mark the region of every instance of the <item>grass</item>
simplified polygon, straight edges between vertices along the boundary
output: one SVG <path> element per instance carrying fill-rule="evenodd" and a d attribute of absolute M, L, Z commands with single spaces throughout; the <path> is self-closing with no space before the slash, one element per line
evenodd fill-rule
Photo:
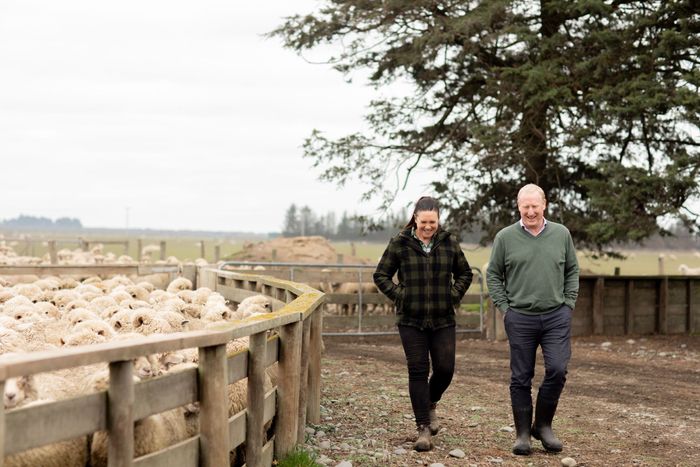
<path fill-rule="evenodd" d="M 301 446 L 297 446 L 294 451 L 293 451 L 275 464 L 278 467 L 318 467 L 322 465 L 316 462 L 317 456 L 315 453 L 308 451 Z"/>

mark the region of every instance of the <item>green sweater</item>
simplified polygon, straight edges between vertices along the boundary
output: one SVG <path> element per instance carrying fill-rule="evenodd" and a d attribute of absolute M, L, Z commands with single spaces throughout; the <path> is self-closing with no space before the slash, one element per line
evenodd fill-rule
<path fill-rule="evenodd" d="M 509 307 L 526 314 L 537 314 L 551 312 L 565 304 L 574 309 L 579 287 L 579 268 L 573 241 L 569 232 L 563 225 L 548 220 L 546 227 L 537 237 L 524 230 L 518 222 L 499 231 L 495 237 L 487 271 L 487 282 L 490 296 L 496 307 L 505 312 Z"/>

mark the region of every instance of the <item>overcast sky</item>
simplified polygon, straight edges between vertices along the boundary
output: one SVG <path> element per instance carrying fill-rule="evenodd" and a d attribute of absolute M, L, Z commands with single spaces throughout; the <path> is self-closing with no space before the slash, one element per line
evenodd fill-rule
<path fill-rule="evenodd" d="M 302 155 L 301 144 L 315 127 L 338 137 L 363 127 L 362 116 L 374 92 L 359 81 L 350 85 L 328 65 L 313 65 L 262 35 L 281 23 L 284 16 L 312 11 L 318 3 L 310 0 L 272 0 L 257 2 L 222 0 L 164 0 L 101 2 L 90 0 L 3 0 L 0 4 L 0 220 L 23 214 L 50 217 L 77 217 L 87 226 L 180 229 L 268 232 L 279 230 L 288 204 L 308 205 L 316 212 L 373 212 L 374 205 L 359 205 L 360 184 L 340 189 L 316 180 L 319 174 Z M 400 197 L 397 209 L 427 190 L 419 180 Z"/>

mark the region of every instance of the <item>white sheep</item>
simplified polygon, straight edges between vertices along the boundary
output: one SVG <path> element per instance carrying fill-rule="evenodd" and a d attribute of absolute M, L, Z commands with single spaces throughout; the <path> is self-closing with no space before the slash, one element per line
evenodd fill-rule
<path fill-rule="evenodd" d="M 166 291 L 172 293 L 176 293 L 182 290 L 191 290 L 193 286 L 192 282 L 188 279 L 183 277 L 179 277 L 175 279 L 167 286 Z"/>
<path fill-rule="evenodd" d="M 20 407 L 31 401 L 38 400 L 38 390 L 33 375 L 12 378 L 8 378 L 5 383 L 4 398 L 4 405 L 5 409 L 11 409 Z"/>
<path fill-rule="evenodd" d="M 700 267 L 696 268 L 694 268 L 690 267 L 685 264 L 681 264 L 678 268 L 682 275 L 700 275 Z"/>
<path fill-rule="evenodd" d="M 142 334 L 148 335 L 156 333 L 170 333 L 174 331 L 167 321 L 155 315 L 155 313 L 149 308 L 140 308 L 135 310 L 132 316 L 131 325 L 133 330 Z"/>
<path fill-rule="evenodd" d="M 272 304 L 270 298 L 266 296 L 262 295 L 253 295 L 255 296 L 250 296 L 242 300 L 238 306 L 236 311 L 247 312 L 251 312 L 264 313 L 272 311 Z"/>

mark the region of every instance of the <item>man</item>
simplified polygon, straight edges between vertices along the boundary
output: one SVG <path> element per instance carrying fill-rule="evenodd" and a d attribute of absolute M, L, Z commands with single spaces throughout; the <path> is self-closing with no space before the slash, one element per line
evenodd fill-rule
<path fill-rule="evenodd" d="M 579 283 L 579 269 L 573 242 L 569 231 L 563 225 L 544 219 L 546 201 L 544 191 L 538 185 L 528 184 L 520 189 L 517 199 L 520 221 L 499 231 L 495 238 L 487 272 L 489 293 L 496 307 L 504 313 L 504 325 L 509 339 L 511 375 L 510 392 L 516 435 L 513 454 L 526 455 L 531 453 L 530 435 L 540 440 L 547 451 L 558 452 L 564 447 L 552 431 L 552 422 L 565 381 L 570 354 L 571 316 L 577 299 Z M 542 347 L 546 373 L 538 391 L 534 422 L 531 426 L 533 413 L 531 390 L 538 346 Z"/>

